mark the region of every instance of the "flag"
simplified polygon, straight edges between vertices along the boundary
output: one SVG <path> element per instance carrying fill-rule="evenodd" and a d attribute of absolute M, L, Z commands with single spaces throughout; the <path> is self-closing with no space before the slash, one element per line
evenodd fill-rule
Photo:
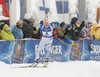
<path fill-rule="evenodd" d="M 58 20 L 60 22 L 64 22 L 68 23 L 69 21 L 69 17 L 68 4 L 68 0 L 62 0 L 64 1 L 60 0 L 56 0 L 56 6 L 57 10 Z"/>
<path fill-rule="evenodd" d="M 2 12 L 3 16 L 8 17 L 9 17 L 9 0 L 0 0 L 0 5 L 2 5 Z"/>
<path fill-rule="evenodd" d="M 48 17 L 50 11 L 49 0 L 39 0 L 39 4 L 40 14 L 40 18 L 41 16 L 40 20 L 42 20 L 46 17 Z"/>
<path fill-rule="evenodd" d="M 88 7 L 86 7 L 86 19 L 88 22 Z"/>
<path fill-rule="evenodd" d="M 99 8 L 97 6 L 96 12 L 96 16 L 95 20 L 98 24 L 99 20 Z"/>

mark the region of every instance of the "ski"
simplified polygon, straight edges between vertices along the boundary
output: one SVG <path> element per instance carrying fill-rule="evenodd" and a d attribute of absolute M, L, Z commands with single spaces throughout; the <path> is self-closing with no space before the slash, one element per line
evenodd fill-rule
<path fill-rule="evenodd" d="M 34 66 L 34 67 L 30 65 L 31 66 L 26 66 L 14 67 L 10 67 L 13 68 L 47 68 L 47 66 L 43 65 L 45 66 Z"/>

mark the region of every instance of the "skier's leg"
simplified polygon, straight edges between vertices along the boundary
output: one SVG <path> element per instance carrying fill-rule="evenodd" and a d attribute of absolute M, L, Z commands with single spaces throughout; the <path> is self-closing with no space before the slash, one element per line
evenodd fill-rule
<path fill-rule="evenodd" d="M 45 41 L 46 40 L 42 39 L 39 44 L 38 51 L 36 55 L 35 62 L 35 63 L 30 66 L 35 67 L 36 67 L 38 63 L 39 57 L 39 53 L 41 52 L 45 45 Z"/>
<path fill-rule="evenodd" d="M 47 55 L 46 53 L 46 58 L 49 58 L 50 51 L 52 51 L 51 45 L 53 41 L 53 39 L 52 39 L 48 40 L 48 41 L 46 45 Z"/>
<path fill-rule="evenodd" d="M 36 55 L 36 58 L 34 59 L 39 59 L 39 55 L 43 48 L 44 48 L 45 44 L 46 44 L 45 39 L 42 39 L 39 44 L 38 51 Z"/>
<path fill-rule="evenodd" d="M 45 63 L 44 67 L 47 67 L 49 58 L 49 55 L 52 50 L 51 45 L 53 40 L 51 40 L 47 43 L 46 48 L 47 52 L 46 56 Z"/>
<path fill-rule="evenodd" d="M 46 47 L 47 52 L 46 57 L 47 58 L 49 58 L 49 55 L 52 50 L 51 46 L 47 46 L 49 47 Z"/>

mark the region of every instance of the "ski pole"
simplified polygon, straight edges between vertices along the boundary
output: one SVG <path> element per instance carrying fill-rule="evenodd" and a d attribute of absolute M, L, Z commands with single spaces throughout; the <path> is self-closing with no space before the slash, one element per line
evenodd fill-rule
<path fill-rule="evenodd" d="M 56 36 L 53 38 L 56 38 L 67 46 L 71 48 L 72 50 L 72 47 L 67 44 L 60 39 Z"/>

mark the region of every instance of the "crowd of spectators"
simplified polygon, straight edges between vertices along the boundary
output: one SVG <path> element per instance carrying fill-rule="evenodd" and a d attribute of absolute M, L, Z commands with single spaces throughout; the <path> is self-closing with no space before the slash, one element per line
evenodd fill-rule
<path fill-rule="evenodd" d="M 99 33 L 100 29 L 100 25 L 99 25 L 95 22 L 96 23 L 82 21 L 82 24 L 81 22 L 79 26 L 79 22 L 77 18 L 75 17 L 74 16 L 71 20 L 70 24 L 66 24 L 65 22 L 58 23 L 60 22 L 51 22 L 53 25 L 54 29 L 53 33 L 55 37 L 56 34 L 57 37 L 61 39 L 65 39 L 67 42 L 71 42 L 68 40 L 78 41 L 76 40 L 88 39 L 86 40 L 93 39 L 100 39 L 100 35 Z M 35 21 L 34 17 L 30 16 L 27 12 L 24 16 L 24 17 L 23 21 L 18 20 L 16 23 L 17 24 L 12 25 L 10 29 L 9 24 L 9 19 L 5 20 L 0 20 L 0 40 L 4 40 L 11 41 L 15 39 L 23 39 L 28 38 L 37 39 L 41 39 L 41 34 L 39 28 L 37 29 L 34 24 L 35 22 Z M 43 21 L 41 21 L 40 24 L 43 24 Z"/>

